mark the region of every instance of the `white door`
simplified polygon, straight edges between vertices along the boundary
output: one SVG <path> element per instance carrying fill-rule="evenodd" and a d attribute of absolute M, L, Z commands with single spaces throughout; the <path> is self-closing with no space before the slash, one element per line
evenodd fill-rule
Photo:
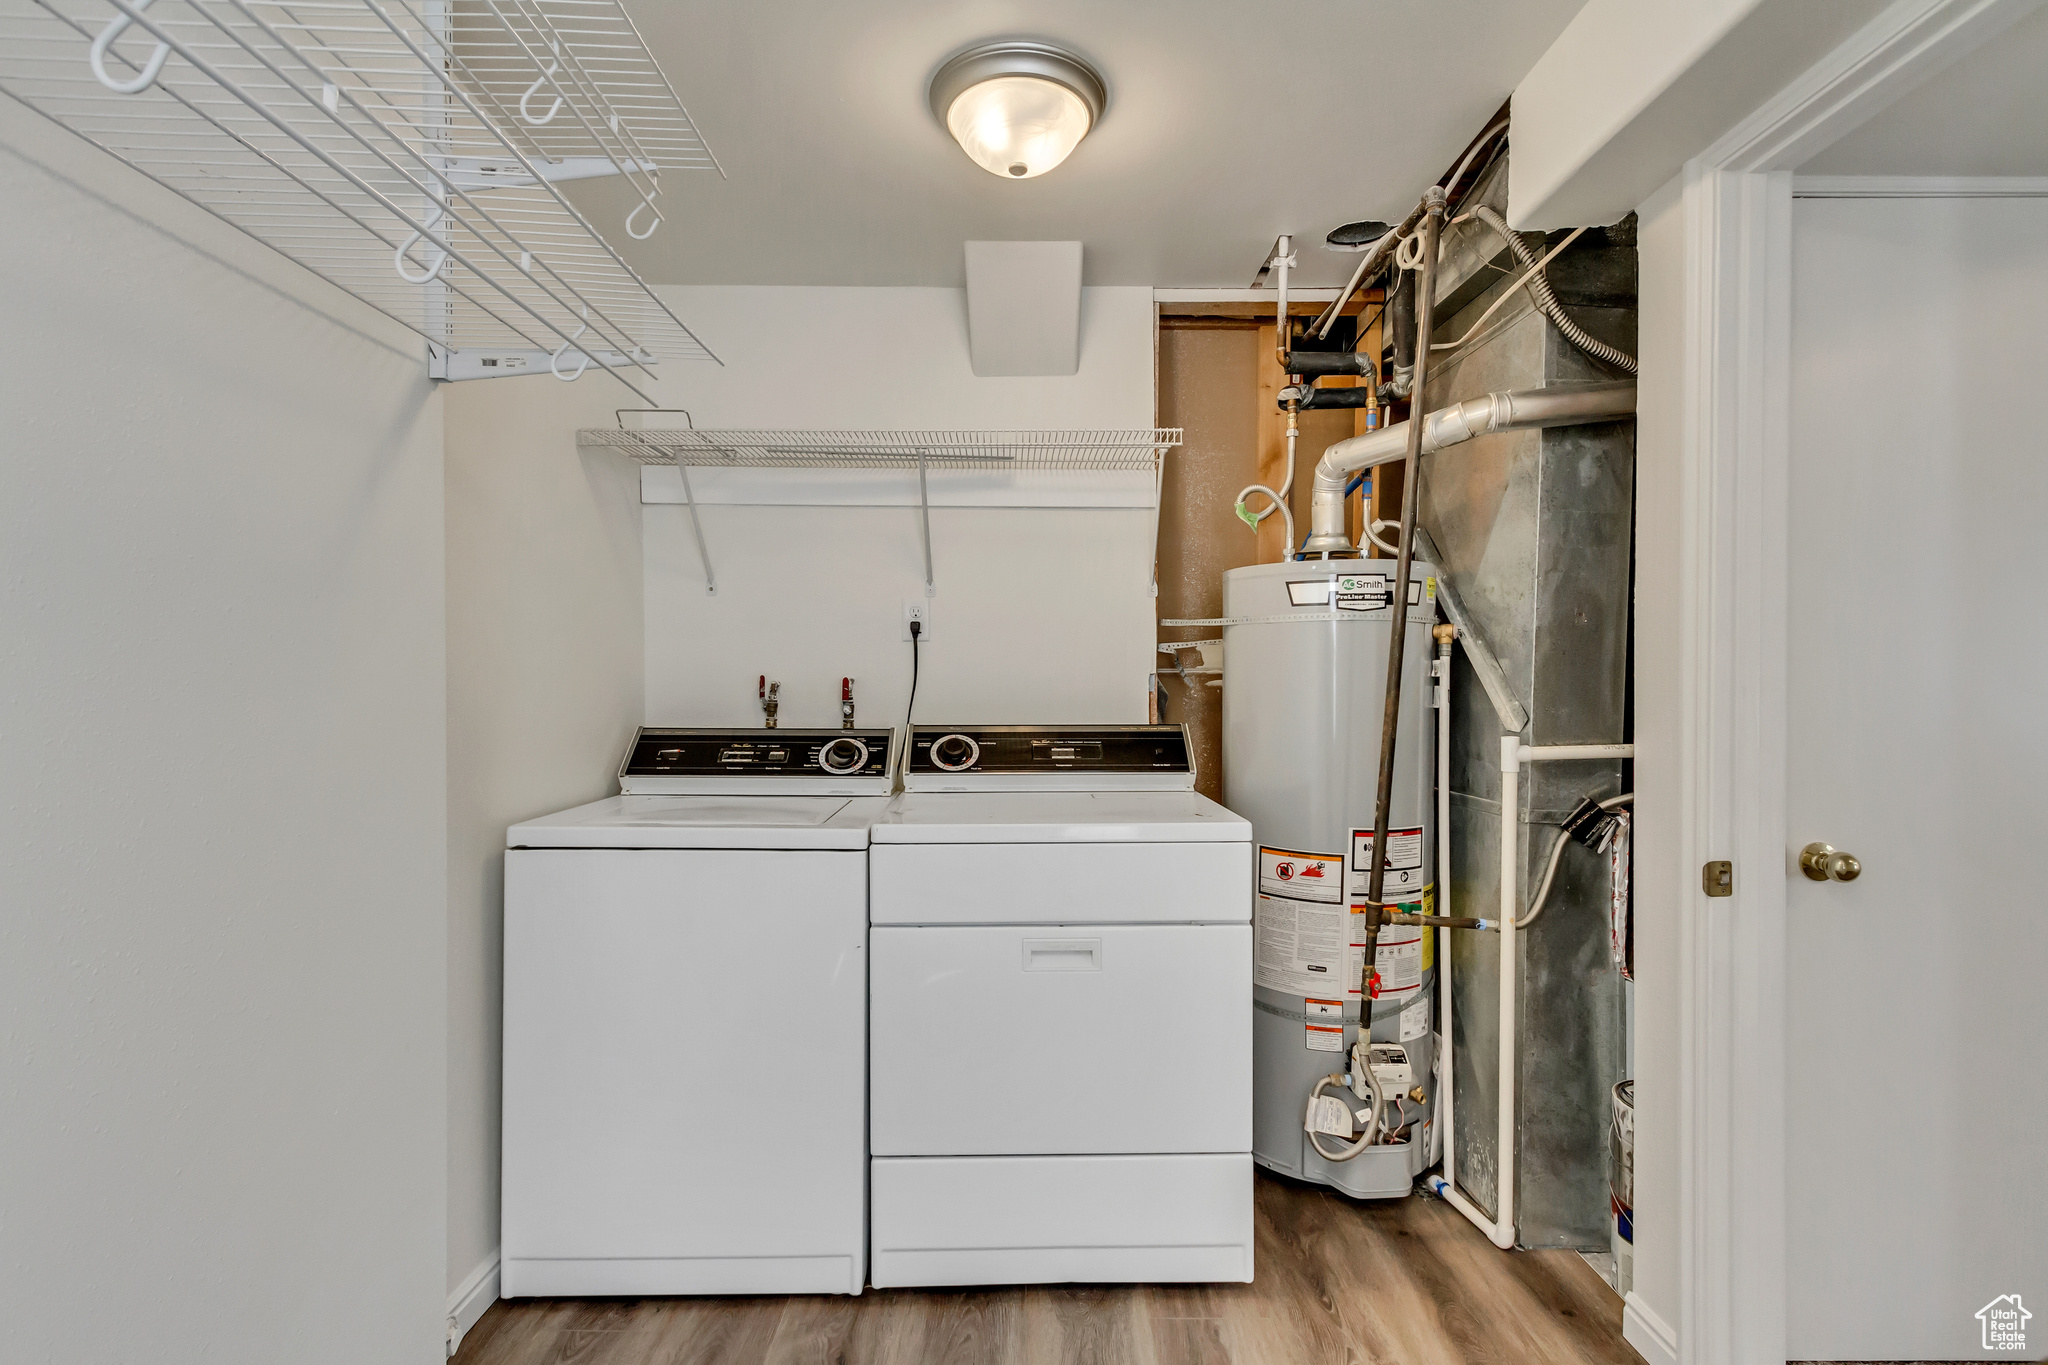
<path fill-rule="evenodd" d="M 2048 902 L 2040 870 L 2048 842 L 2048 352 L 2048 199 L 1795 200 L 1789 531 L 1788 854 L 1822 840 L 1861 859 L 1854 882 L 1810 882 L 1788 863 L 1787 1353 L 1791 1359 L 2040 1359 L 2048 1347 Z M 2023 1350 L 1986 1350 L 1979 1311 L 2012 1294 L 2033 1317 Z"/>

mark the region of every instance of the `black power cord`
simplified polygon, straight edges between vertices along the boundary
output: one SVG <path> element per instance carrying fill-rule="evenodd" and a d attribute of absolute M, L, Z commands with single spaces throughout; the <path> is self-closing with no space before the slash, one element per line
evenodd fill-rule
<path fill-rule="evenodd" d="M 913 649 L 913 673 L 909 701 L 906 706 L 905 729 L 907 735 L 911 725 L 911 716 L 913 711 L 919 671 L 919 649 L 922 623 L 914 618 L 909 624 Z"/>

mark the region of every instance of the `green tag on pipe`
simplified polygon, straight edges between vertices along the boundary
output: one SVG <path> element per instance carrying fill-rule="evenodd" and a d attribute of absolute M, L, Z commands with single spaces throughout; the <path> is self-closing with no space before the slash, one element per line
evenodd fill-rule
<path fill-rule="evenodd" d="M 1235 506 L 1235 514 L 1256 532 L 1259 518 L 1249 511 L 1245 502 L 1239 501 Z"/>

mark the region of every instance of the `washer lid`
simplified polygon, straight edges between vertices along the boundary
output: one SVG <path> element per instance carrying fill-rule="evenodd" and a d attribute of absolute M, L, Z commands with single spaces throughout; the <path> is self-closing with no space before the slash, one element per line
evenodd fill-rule
<path fill-rule="evenodd" d="M 954 843 L 1249 842 L 1253 834 L 1248 821 L 1196 792 L 1062 791 L 1056 792 L 906 793 L 896 798 L 870 831 L 873 843 L 906 844 Z"/>
<path fill-rule="evenodd" d="M 869 826 L 887 804 L 886 798 L 868 797 L 766 795 L 756 797 L 715 795 L 617 796 L 513 826 L 507 836 L 507 847 L 546 848 L 705 848 L 750 849 L 866 848 Z"/>

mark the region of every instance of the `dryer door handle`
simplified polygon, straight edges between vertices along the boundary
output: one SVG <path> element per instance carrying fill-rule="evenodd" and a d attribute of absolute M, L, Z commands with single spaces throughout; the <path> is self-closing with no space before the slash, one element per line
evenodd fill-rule
<path fill-rule="evenodd" d="M 1028 972 L 1059 972 L 1100 971 L 1102 967 L 1102 940 L 1098 938 L 1027 938 L 1022 941 L 1022 968 Z"/>

